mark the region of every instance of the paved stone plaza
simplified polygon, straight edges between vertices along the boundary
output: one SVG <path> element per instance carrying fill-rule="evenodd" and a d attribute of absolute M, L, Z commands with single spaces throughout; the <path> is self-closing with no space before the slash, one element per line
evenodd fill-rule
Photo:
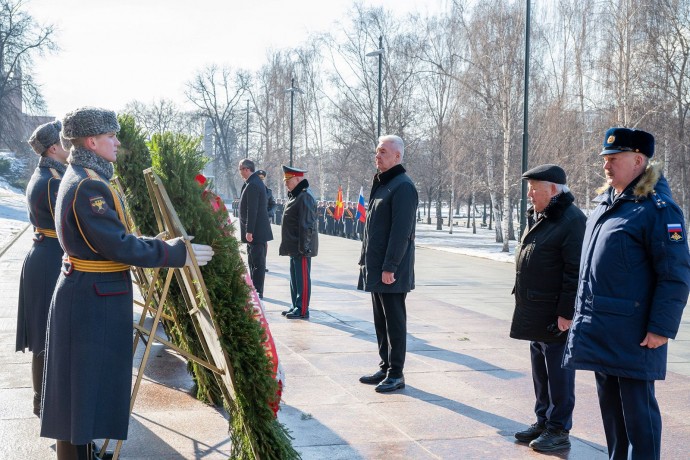
<path fill-rule="evenodd" d="M 358 382 L 359 375 L 375 371 L 378 361 L 369 294 L 355 290 L 360 242 L 321 235 L 320 254 L 313 262 L 313 291 L 310 321 L 288 320 L 279 315 L 288 305 L 289 293 L 288 259 L 277 255 L 279 241 L 270 241 L 264 303 L 287 379 L 279 419 L 291 430 L 295 446 L 305 459 L 434 459 L 529 459 L 547 457 L 588 460 L 607 458 L 592 372 L 579 372 L 571 451 L 544 455 L 514 441 L 513 433 L 534 422 L 528 342 L 508 338 L 513 299 L 510 294 L 514 276 L 512 264 L 417 247 L 417 287 L 408 297 L 408 351 L 405 371 L 406 389 L 392 394 L 381 394 Z M 220 459 L 229 456 L 226 414 L 193 399 L 188 393 L 192 385 L 183 360 L 157 344 L 130 422 L 129 440 L 124 443 L 121 459 Z M 31 244 L 31 234 L 26 232 L 0 258 L 0 440 L 0 459 L 54 458 L 53 441 L 38 437 L 39 422 L 31 412 L 30 354 L 14 353 L 17 287 L 22 261 Z M 687 458 L 690 427 L 690 311 L 686 310 L 678 339 L 671 344 L 668 380 L 657 383 L 657 392 L 664 419 L 663 459 Z"/>

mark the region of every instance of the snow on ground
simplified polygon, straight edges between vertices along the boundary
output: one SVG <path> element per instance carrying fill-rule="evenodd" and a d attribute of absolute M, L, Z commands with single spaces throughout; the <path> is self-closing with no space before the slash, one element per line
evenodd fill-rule
<path fill-rule="evenodd" d="M 485 228 L 477 228 L 477 233 L 473 234 L 472 229 L 459 225 L 453 227 L 453 234 L 448 233 L 450 229 L 447 225 L 443 226 L 443 230 L 436 230 L 436 224 L 417 223 L 415 241 L 418 246 L 435 249 L 504 262 L 514 263 L 515 240 L 509 243 L 510 253 L 502 252 L 503 244 L 495 242 L 495 230 L 489 230 Z"/>
<path fill-rule="evenodd" d="M 17 234 L 25 229 L 28 224 L 28 218 L 24 194 L 20 191 L 9 186 L 5 180 L 0 177 L 0 253 L 4 248 Z"/>
<path fill-rule="evenodd" d="M 417 224 L 416 244 L 423 247 L 490 259 L 505 262 L 514 262 L 514 255 L 515 241 L 510 241 L 510 253 L 501 252 L 503 244 L 495 242 L 495 231 L 484 228 L 477 228 L 477 233 L 473 234 L 471 229 L 460 226 L 453 227 L 453 234 L 449 234 L 449 227 L 444 226 L 442 231 L 436 230 L 435 224 L 429 225 L 421 222 Z M 25 229 L 28 223 L 24 194 L 20 191 L 10 187 L 4 179 L 0 178 L 0 253 L 6 245 L 8 245 L 17 234 Z"/>

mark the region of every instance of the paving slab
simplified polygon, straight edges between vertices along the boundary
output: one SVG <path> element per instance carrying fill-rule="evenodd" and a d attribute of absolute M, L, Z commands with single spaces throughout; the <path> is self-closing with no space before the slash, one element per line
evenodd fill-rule
<path fill-rule="evenodd" d="M 372 386 L 359 383 L 359 376 L 376 370 L 378 360 L 370 294 L 356 290 L 360 242 L 321 235 L 320 254 L 312 261 L 313 285 L 310 321 L 288 320 L 279 313 L 290 305 L 288 259 L 278 256 L 280 227 L 272 228 L 277 239 L 269 244 L 264 304 L 286 379 L 279 420 L 292 432 L 294 446 L 304 459 L 522 459 L 553 458 L 578 460 L 607 459 L 593 373 L 577 372 L 576 401 L 570 451 L 543 455 L 514 440 L 513 433 L 534 422 L 532 389 L 528 342 L 509 339 L 508 335 L 513 308 L 512 287 L 515 270 L 512 264 L 418 246 L 416 261 L 417 288 L 408 295 L 408 351 L 405 371 L 406 388 L 391 394 L 377 394 Z M 221 459 L 230 456 L 227 413 L 193 399 L 193 385 L 184 360 L 172 351 L 155 344 L 130 421 L 129 438 L 123 445 L 122 459 Z M 39 421 L 31 412 L 30 354 L 14 353 L 18 280 L 23 259 L 31 244 L 29 233 L 21 236 L 0 258 L 0 440 L 0 459 L 55 458 L 54 441 L 38 437 Z M 678 339 L 670 344 L 668 379 L 657 383 L 657 393 L 664 420 L 662 458 L 686 458 L 690 434 L 690 309 L 686 309 Z M 133 376 L 142 353 L 140 346 L 133 361 Z"/>

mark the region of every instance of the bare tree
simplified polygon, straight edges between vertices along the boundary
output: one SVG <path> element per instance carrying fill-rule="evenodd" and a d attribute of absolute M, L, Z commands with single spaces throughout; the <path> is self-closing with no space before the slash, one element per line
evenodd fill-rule
<path fill-rule="evenodd" d="M 352 11 L 350 21 L 339 31 L 325 38 L 331 65 L 329 76 L 330 91 L 326 93 L 331 103 L 332 110 L 330 116 L 332 127 L 331 134 L 340 163 L 352 165 L 357 174 L 357 165 L 366 165 L 363 181 L 368 181 L 373 170 L 372 154 L 377 142 L 378 66 L 377 60 L 366 56 L 367 52 L 378 49 L 379 37 L 383 37 L 384 50 L 382 84 L 382 134 L 397 134 L 404 138 L 408 145 L 413 144 L 417 134 L 413 130 L 415 115 L 415 84 L 416 60 L 412 59 L 410 48 L 415 41 L 407 23 L 394 17 L 391 13 L 379 8 L 366 8 L 357 3 Z M 406 161 L 414 160 L 414 148 L 406 153 Z"/>
<path fill-rule="evenodd" d="M 200 135 L 200 124 L 196 119 L 199 115 L 182 112 L 172 100 L 162 98 L 149 104 L 145 104 L 139 101 L 131 101 L 125 105 L 124 111 L 132 115 L 138 125 L 144 128 L 149 137 L 157 133 L 173 132 L 177 132 L 189 135 Z"/>
<path fill-rule="evenodd" d="M 241 71 L 233 71 L 228 68 L 219 68 L 215 66 L 211 66 L 199 72 L 187 85 L 186 94 L 188 100 L 197 107 L 199 119 L 207 119 L 211 121 L 214 136 L 215 154 L 213 160 L 216 164 L 216 184 L 220 193 L 238 196 L 236 167 L 242 155 L 238 147 L 238 133 L 244 129 L 245 112 L 242 105 L 249 78 L 247 74 Z"/>
<path fill-rule="evenodd" d="M 34 58 L 57 49 L 54 39 L 54 30 L 52 25 L 40 25 L 33 18 L 23 10 L 24 2 L 20 0 L 0 0 L 0 145 L 18 152 L 26 150 L 27 129 L 24 114 L 38 111 L 44 109 L 44 103 L 39 87 L 34 80 L 32 74 Z"/>
<path fill-rule="evenodd" d="M 654 63 L 654 70 L 648 81 L 648 87 L 653 89 L 659 96 L 661 109 L 655 114 L 660 128 L 667 124 L 669 128 L 668 135 L 659 136 L 663 147 L 660 154 L 665 160 L 665 175 L 669 176 L 670 181 L 680 186 L 680 200 L 686 219 L 690 211 L 688 166 L 689 156 L 687 129 L 687 119 L 690 108 L 690 0 L 663 0 L 654 3 L 654 7 L 647 16 L 646 29 L 648 40 L 650 61 Z"/>

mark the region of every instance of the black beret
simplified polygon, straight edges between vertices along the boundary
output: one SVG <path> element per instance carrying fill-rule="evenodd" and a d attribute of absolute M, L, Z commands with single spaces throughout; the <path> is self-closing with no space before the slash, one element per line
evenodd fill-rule
<path fill-rule="evenodd" d="M 654 156 L 654 149 L 655 143 L 653 135 L 644 131 L 626 128 L 610 128 L 605 133 L 603 145 L 603 149 L 600 155 L 606 155 L 629 151 L 643 154 L 650 158 Z"/>
<path fill-rule="evenodd" d="M 256 173 L 261 179 L 265 178 L 267 174 L 265 170 L 257 170 Z"/>
<path fill-rule="evenodd" d="M 535 167 L 525 172 L 522 176 L 523 179 L 528 179 L 551 182 L 557 184 L 566 184 L 566 172 L 560 167 L 553 164 L 543 164 Z"/>

